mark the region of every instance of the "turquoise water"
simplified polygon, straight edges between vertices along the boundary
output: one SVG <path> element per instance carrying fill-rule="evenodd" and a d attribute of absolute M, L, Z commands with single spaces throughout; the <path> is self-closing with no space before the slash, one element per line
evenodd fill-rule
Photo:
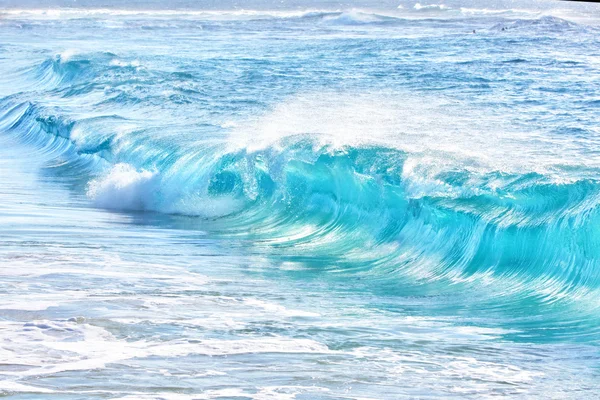
<path fill-rule="evenodd" d="M 234 5 L 154 2 L 100 3 L 91 0 L 77 5 L 67 2 L 6 2 L 0 12 L 0 373 L 0 393 L 19 399 L 380 399 L 411 398 L 599 398 L 600 382 L 600 5 L 551 2 L 352 3 L 249 3 L 245 10 Z"/>

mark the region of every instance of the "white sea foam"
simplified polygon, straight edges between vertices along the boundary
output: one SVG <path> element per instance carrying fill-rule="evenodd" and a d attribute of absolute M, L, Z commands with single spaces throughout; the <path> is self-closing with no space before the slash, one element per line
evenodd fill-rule
<path fill-rule="evenodd" d="M 443 4 L 427 4 L 423 5 L 419 3 L 414 3 L 416 4 L 412 7 L 416 10 L 420 11 L 437 10 L 446 10 L 450 9 L 449 7 Z"/>
<path fill-rule="evenodd" d="M 290 98 L 246 122 L 233 125 L 228 142 L 231 151 L 243 149 L 253 153 L 269 148 L 285 152 L 285 147 L 309 138 L 319 148 L 326 147 L 333 151 L 353 147 L 380 146 L 405 152 L 407 156 L 404 166 L 403 178 L 410 183 L 410 191 L 416 198 L 430 194 L 454 196 L 454 189 L 436 178 L 440 172 L 454 170 L 469 171 L 475 175 L 498 171 L 517 174 L 535 172 L 562 183 L 569 179 L 569 172 L 559 167 L 577 163 L 578 158 L 585 157 L 589 167 L 600 167 L 600 158 L 590 154 L 585 146 L 581 147 L 566 136 L 557 136 L 542 141 L 539 133 L 513 123 L 510 116 L 500 110 L 482 107 L 476 109 L 442 96 L 421 95 L 417 97 L 409 93 L 388 93 L 372 94 L 325 92 L 301 94 Z M 470 190 L 464 184 L 462 190 Z"/>
<path fill-rule="evenodd" d="M 120 163 L 115 165 L 106 176 L 89 182 L 88 195 L 98 207 L 111 209 L 128 210 L 146 210 L 154 208 L 153 201 L 153 196 L 158 189 L 157 183 L 159 178 L 157 172 L 153 172 L 145 170 L 136 170 L 132 165 Z"/>
<path fill-rule="evenodd" d="M 202 393 L 184 394 L 168 392 L 151 394 L 141 392 L 113 398 L 116 400 L 142 400 L 146 399 L 151 400 L 161 399 L 168 400 L 207 400 L 229 398 L 247 398 L 255 400 L 291 400 L 297 398 L 296 396 L 304 392 L 327 392 L 327 389 L 315 387 L 291 386 L 276 387 L 258 387 L 252 390 L 247 390 L 239 388 L 234 388 L 214 389 L 203 391 Z"/>
<path fill-rule="evenodd" d="M 243 208 L 244 200 L 225 195 L 215 198 L 207 195 L 207 182 L 202 182 L 198 187 L 188 187 L 183 184 L 181 177 L 171 175 L 165 178 L 158 172 L 134 168 L 131 164 L 120 163 L 115 165 L 104 175 L 93 180 L 88 185 L 87 195 L 97 207 L 114 210 L 130 210 L 155 211 L 172 214 L 180 214 L 210 218 L 224 216 Z"/>
<path fill-rule="evenodd" d="M 125 67 L 129 67 L 138 68 L 142 65 L 141 64 L 139 60 L 128 61 L 130 62 L 117 59 L 114 59 L 110 61 L 110 65 L 112 66 Z"/>
<path fill-rule="evenodd" d="M 4 364 L 19 364 L 29 366 L 27 370 L 18 372 L 4 371 L 4 376 L 34 376 L 54 374 L 64 371 L 86 370 L 103 368 L 108 364 L 135 358 L 158 357 L 166 358 L 193 355 L 218 356 L 254 353 L 311 353 L 326 354 L 331 352 L 326 346 L 313 340 L 278 337 L 253 338 L 229 340 L 214 339 L 176 340 L 161 342 L 141 340 L 136 342 L 117 339 L 108 331 L 99 327 L 75 321 L 52 321 L 42 320 L 24 324 L 13 322 L 0 322 L 3 335 L 0 342 L 0 362 Z M 45 358 L 49 351 L 56 355 L 51 359 Z"/>
<path fill-rule="evenodd" d="M 58 59 L 62 62 L 66 62 L 70 60 L 79 53 L 79 51 L 75 49 L 67 49 L 58 54 Z"/>
<path fill-rule="evenodd" d="M 179 17 L 217 19 L 244 19 L 267 18 L 296 18 L 311 15 L 340 11 L 335 9 L 320 9 L 290 10 L 256 10 L 248 9 L 226 10 L 172 10 L 167 9 L 155 10 L 112 8 L 74 8 L 22 9 L 12 8 L 3 10 L 2 13 L 5 18 L 39 19 L 66 19 L 92 17 L 102 18 L 111 17 L 143 17 L 152 18 L 169 17 L 167 18 Z"/>
<path fill-rule="evenodd" d="M 20 383 L 8 380 L 0 380 L 0 394 L 4 395 L 8 393 L 43 393 L 48 394 L 56 392 L 50 389 L 22 384 Z"/>
<path fill-rule="evenodd" d="M 299 310 L 292 310 L 280 305 L 252 298 L 248 298 L 244 300 L 244 303 L 250 306 L 258 307 L 268 312 L 276 313 L 276 314 L 284 317 L 287 316 L 296 317 L 294 316 L 303 317 L 318 317 L 321 315 L 317 313 Z"/>

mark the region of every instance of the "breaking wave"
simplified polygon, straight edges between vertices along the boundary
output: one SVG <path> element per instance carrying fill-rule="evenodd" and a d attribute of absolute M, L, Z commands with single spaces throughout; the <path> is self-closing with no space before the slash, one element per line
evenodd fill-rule
<path fill-rule="evenodd" d="M 75 121 L 45 114 L 44 109 L 31 103 L 11 104 L 4 102 L 0 128 L 23 143 L 36 146 L 44 156 L 76 164 L 80 173 L 88 177 L 87 194 L 96 206 L 116 210 L 148 211 L 198 217 L 206 223 L 217 223 L 223 234 L 250 236 L 265 245 L 291 249 L 295 252 L 310 249 L 311 254 L 335 256 L 342 260 L 360 260 L 375 271 L 382 268 L 430 282 L 440 281 L 465 282 L 482 277 L 513 282 L 513 289 L 550 302 L 565 298 L 573 299 L 594 296 L 600 286 L 600 243 L 593 232 L 600 223 L 600 182 L 592 179 L 579 179 L 560 183 L 536 172 L 475 171 L 469 168 L 449 168 L 425 176 L 406 151 L 382 145 L 359 143 L 338 146 L 314 134 L 289 135 L 262 146 L 199 146 L 182 150 L 151 148 L 152 144 L 128 140 L 127 144 L 115 134 L 104 136 L 81 131 L 102 123 L 95 119 Z"/>

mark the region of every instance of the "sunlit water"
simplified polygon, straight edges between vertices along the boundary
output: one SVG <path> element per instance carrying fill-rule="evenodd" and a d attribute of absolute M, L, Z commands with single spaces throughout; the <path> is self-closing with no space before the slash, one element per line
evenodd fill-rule
<path fill-rule="evenodd" d="M 373 399 L 513 396 L 519 398 L 593 398 L 600 393 L 600 58 L 600 6 L 557 2 L 416 4 L 408 2 L 355 6 L 325 3 L 260 5 L 246 9 L 178 3 L 82 3 L 84 8 L 64 8 L 72 3 L 27 2 L 27 10 L 7 1 L 0 15 L 0 392 L 20 399 Z"/>

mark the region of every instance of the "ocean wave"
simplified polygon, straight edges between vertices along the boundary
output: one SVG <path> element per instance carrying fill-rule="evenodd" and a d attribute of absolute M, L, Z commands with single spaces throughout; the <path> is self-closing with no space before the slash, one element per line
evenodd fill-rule
<path fill-rule="evenodd" d="M 355 10 L 343 12 L 323 14 L 319 17 L 326 23 L 344 25 L 357 25 L 380 24 L 398 23 L 403 22 L 402 18 L 370 13 Z"/>
<path fill-rule="evenodd" d="M 9 98 L 0 105 L 0 130 L 6 135 L 15 139 L 21 143 L 38 149 L 38 156 L 50 160 L 61 160 L 61 165 L 72 164 L 80 169 L 79 174 L 94 170 L 107 161 L 104 157 L 110 159 L 110 152 L 106 145 L 106 138 L 101 135 L 95 138 L 88 137 L 86 140 L 76 141 L 74 133 L 76 121 L 49 113 L 45 109 L 30 102 L 16 103 Z M 88 121 L 97 121 L 98 119 L 92 118 Z"/>
<path fill-rule="evenodd" d="M 418 283 L 444 281 L 456 284 L 496 285 L 498 293 L 509 295 L 505 285 L 509 282 L 517 298 L 533 297 L 547 303 L 566 298 L 590 298 L 600 286 L 600 246 L 589 233 L 599 221 L 600 183 L 596 179 L 600 159 L 559 132 L 548 132 L 547 142 L 511 127 L 504 111 L 471 110 L 441 97 L 401 93 L 370 95 L 330 93 L 309 93 L 288 99 L 255 116 L 222 124 L 216 136 L 186 134 L 195 127 L 163 120 L 166 103 L 179 82 L 192 80 L 188 73 L 172 69 L 162 71 L 138 56 L 126 59 L 113 52 L 83 52 L 68 49 L 20 71 L 23 80 L 63 98 L 102 87 L 102 96 L 94 97 L 93 112 L 82 115 L 33 100 L 31 93 L 19 93 L 0 102 L 0 130 L 22 143 L 39 149 L 37 156 L 49 160 L 53 173 L 77 173 L 92 206 L 117 211 L 143 211 L 193 220 L 189 223 L 232 237 L 248 238 L 268 251 L 277 251 L 292 261 L 300 253 L 335 259 L 336 268 L 346 267 L 370 279 L 392 282 L 401 274 Z M 331 24 L 386 24 L 387 17 L 348 12 L 305 16 Z M 150 113 L 119 112 L 124 106 L 141 102 L 153 110 L 161 110 L 154 120 Z M 573 160 L 585 154 L 586 165 L 565 161 L 565 153 Z M 564 24 L 559 20 L 544 18 L 541 25 Z M 142 88 L 146 83 L 155 89 L 149 94 Z M 591 141 L 594 132 L 582 132 Z"/>
<path fill-rule="evenodd" d="M 500 16 L 525 15 L 536 16 L 540 14 L 540 11 L 536 9 L 513 8 L 509 9 L 495 8 L 476 8 L 462 7 L 459 9 L 462 14 L 469 15 L 481 15 Z"/>
<path fill-rule="evenodd" d="M 591 298 L 600 286 L 600 274 L 595 266 L 600 258 L 600 246 L 589 232 L 600 220 L 600 182 L 587 180 L 563 184 L 553 183 L 538 175 L 510 175 L 491 173 L 483 177 L 473 176 L 467 171 L 449 171 L 438 176 L 435 183 L 407 170 L 405 153 L 385 148 L 349 148 L 338 150 L 317 147 L 307 138 L 294 144 L 283 144 L 252 154 L 245 152 L 180 161 L 161 171 L 137 169 L 130 165 L 117 164 L 90 182 L 88 194 L 96 206 L 116 210 L 141 210 L 200 217 L 224 235 L 251 238 L 258 246 L 277 249 L 293 259 L 299 254 L 309 253 L 314 257 L 336 258 L 336 266 L 347 265 L 357 274 L 380 280 L 393 280 L 402 276 L 416 282 L 441 282 L 480 285 L 484 283 L 499 296 L 535 297 L 545 302 Z"/>
<path fill-rule="evenodd" d="M 529 30 L 533 29 L 541 31 L 552 32 L 562 32 L 570 30 L 581 30 L 586 28 L 583 26 L 567 20 L 552 16 L 546 15 L 538 18 L 528 19 L 519 19 L 495 25 L 491 30 L 502 31 L 522 30 L 525 29 Z"/>
<path fill-rule="evenodd" d="M 97 207 L 115 210 L 144 211 L 199 217 L 208 225 L 213 224 L 225 235 L 253 237 L 258 244 L 296 252 L 308 251 L 315 256 L 337 257 L 341 263 L 359 261 L 372 274 L 402 274 L 426 281 L 469 282 L 479 276 L 501 280 L 535 280 L 545 275 L 544 283 L 519 289 L 547 299 L 582 296 L 600 287 L 600 275 L 595 267 L 600 257 L 600 246 L 589 233 L 600 220 L 600 182 L 588 179 L 559 183 L 537 173 L 476 172 L 464 169 L 439 170 L 432 175 L 413 163 L 410 153 L 389 147 L 362 144 L 335 146 L 322 143 L 314 135 L 292 135 L 253 149 L 244 147 L 234 151 L 221 145 L 176 151 L 147 147 L 157 144 L 119 139 L 118 135 L 87 135 L 82 131 L 106 122 L 94 120 L 74 121 L 46 114 L 44 109 L 29 103 L 3 106 L 0 128 L 27 144 L 37 147 L 44 156 L 78 164 L 79 174 L 88 175 L 88 196 Z M 554 281 L 552 293 L 543 292 L 549 279 Z M 153 168 L 139 166 L 151 157 Z"/>
<path fill-rule="evenodd" d="M 29 67 L 21 69 L 13 79 L 19 79 L 23 82 L 20 87 L 23 91 L 32 90 L 62 90 L 65 97 L 88 93 L 96 88 L 104 82 L 110 86 L 114 86 L 121 82 L 128 82 L 143 73 L 144 67 L 139 60 L 122 60 L 115 54 L 108 52 L 78 52 L 74 50 L 68 49 Z"/>

